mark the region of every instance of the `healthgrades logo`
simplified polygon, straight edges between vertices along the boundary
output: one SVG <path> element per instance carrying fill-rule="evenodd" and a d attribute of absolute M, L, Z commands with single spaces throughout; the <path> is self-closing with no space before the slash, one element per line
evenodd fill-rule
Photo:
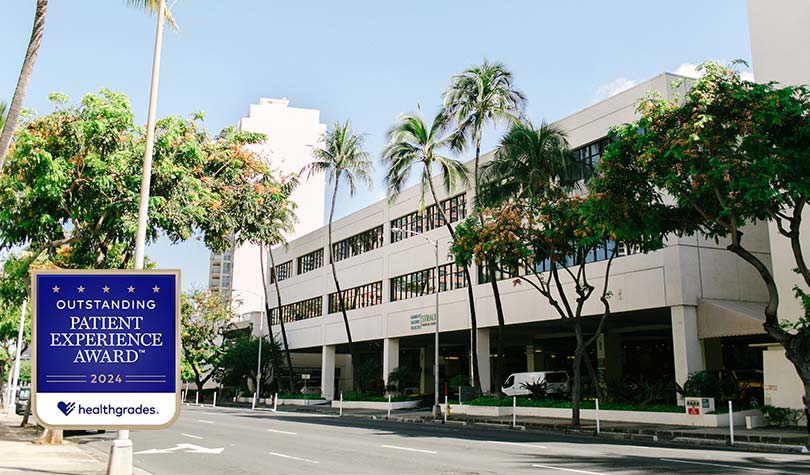
<path fill-rule="evenodd" d="M 93 406 L 88 406 L 78 405 L 74 402 L 67 402 L 61 401 L 57 403 L 57 407 L 65 416 L 69 416 L 75 407 L 78 414 L 87 415 L 114 415 L 118 417 L 125 415 L 151 415 L 158 414 L 157 409 L 153 406 L 145 406 L 142 404 L 135 406 L 117 406 L 110 404 L 101 404 Z"/>

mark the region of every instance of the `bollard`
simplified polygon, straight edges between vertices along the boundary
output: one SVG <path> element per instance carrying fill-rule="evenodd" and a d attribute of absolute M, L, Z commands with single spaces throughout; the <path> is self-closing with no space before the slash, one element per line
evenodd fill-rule
<path fill-rule="evenodd" d="M 459 386 L 459 405 L 463 404 L 462 403 L 462 388 L 463 387 Z"/>
<path fill-rule="evenodd" d="M 185 391 L 181 391 L 181 402 L 184 403 L 185 403 Z"/>
<path fill-rule="evenodd" d="M 339 416 L 341 416 L 342 418 L 343 412 L 343 392 L 341 392 L 340 395 L 340 401 Z"/>
<path fill-rule="evenodd" d="M 445 395 L 445 408 L 443 416 L 443 422 L 446 423 L 449 411 L 448 397 L 449 396 Z"/>
<path fill-rule="evenodd" d="M 274 394 L 273 403 L 273 412 L 277 412 L 278 397 L 278 393 L 277 392 Z"/>
<path fill-rule="evenodd" d="M 512 423 L 512 427 L 515 428 L 516 426 L 516 398 L 517 397 L 513 396 L 513 406 Z"/>
<path fill-rule="evenodd" d="M 195 394 L 195 405 L 199 405 L 199 392 L 198 390 Z"/>
<path fill-rule="evenodd" d="M 734 446 L 734 431 L 733 410 L 732 401 L 728 401 L 729 419 L 730 440 L 730 444 Z"/>
<path fill-rule="evenodd" d="M 596 420 L 596 434 L 599 435 L 600 433 L 600 427 L 599 406 L 599 400 L 597 397 L 595 400 Z"/>
<path fill-rule="evenodd" d="M 214 392 L 213 397 L 213 402 L 212 407 L 216 407 L 217 396 L 217 392 Z"/>
<path fill-rule="evenodd" d="M 252 399 L 252 409 L 256 409 L 255 408 L 257 401 L 257 396 L 258 398 L 257 392 L 254 392 L 254 395 Z"/>
<path fill-rule="evenodd" d="M 388 403 L 387 414 L 387 418 L 390 419 L 391 413 L 391 395 L 389 392 L 388 397 Z"/>

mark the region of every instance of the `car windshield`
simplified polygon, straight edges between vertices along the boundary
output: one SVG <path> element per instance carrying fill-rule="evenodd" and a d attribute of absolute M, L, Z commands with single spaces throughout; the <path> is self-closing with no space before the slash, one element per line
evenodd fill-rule
<path fill-rule="evenodd" d="M 507 388 L 512 386 L 514 383 L 514 375 L 510 375 L 507 379 L 503 385 L 503 387 Z"/>
<path fill-rule="evenodd" d="M 26 388 L 27 389 L 21 389 L 19 395 L 19 399 L 23 399 L 27 400 L 30 396 L 30 389 Z"/>
<path fill-rule="evenodd" d="M 567 381 L 567 377 L 566 373 L 558 372 L 560 373 L 546 373 L 545 378 L 546 382 L 551 383 L 558 383 Z"/>

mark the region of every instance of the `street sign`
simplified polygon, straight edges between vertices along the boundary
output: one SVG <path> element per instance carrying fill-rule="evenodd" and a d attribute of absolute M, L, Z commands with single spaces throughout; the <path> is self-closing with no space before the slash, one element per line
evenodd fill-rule
<path fill-rule="evenodd" d="M 303 380 L 307 380 L 310 379 L 310 374 L 302 374 L 301 376 Z"/>
<path fill-rule="evenodd" d="M 176 270 L 40 270 L 32 272 L 32 407 L 38 423 L 46 427 L 69 429 L 154 429 L 168 427 L 179 417 L 180 273 Z"/>

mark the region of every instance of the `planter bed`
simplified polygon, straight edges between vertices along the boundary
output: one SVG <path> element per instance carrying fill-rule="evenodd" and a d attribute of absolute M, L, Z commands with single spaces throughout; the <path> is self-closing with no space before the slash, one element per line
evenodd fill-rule
<path fill-rule="evenodd" d="M 278 405 L 280 406 L 284 405 L 307 406 L 327 404 L 329 401 L 325 399 L 290 399 L 278 398 Z M 272 404 L 272 400 L 268 400 L 268 404 Z"/>
<path fill-rule="evenodd" d="M 367 401 L 343 401 L 342 406 L 345 409 L 370 409 L 387 410 L 389 406 L 389 402 Z M 420 400 L 413 400 L 411 401 L 400 401 L 396 402 L 394 401 L 390 402 L 392 410 L 405 409 L 409 409 L 418 407 Z M 342 403 L 338 400 L 333 400 L 331 404 L 333 408 L 340 408 Z"/>
<path fill-rule="evenodd" d="M 601 421 L 655 424 L 703 427 L 729 427 L 729 418 L 727 414 L 688 415 L 684 413 L 664 412 L 613 410 L 599 410 L 599 417 Z M 512 416 L 513 407 L 509 406 L 480 406 L 451 404 L 450 415 L 457 415 L 495 417 Z M 514 410 L 517 416 L 528 417 L 543 417 L 548 418 L 571 419 L 571 408 L 518 407 Z M 745 420 L 746 416 L 762 415 L 759 410 L 742 410 L 734 413 L 734 426 L 745 426 Z M 596 411 L 592 409 L 581 409 L 581 419 L 596 420 Z M 445 410 L 443 403 L 441 411 Z"/>

